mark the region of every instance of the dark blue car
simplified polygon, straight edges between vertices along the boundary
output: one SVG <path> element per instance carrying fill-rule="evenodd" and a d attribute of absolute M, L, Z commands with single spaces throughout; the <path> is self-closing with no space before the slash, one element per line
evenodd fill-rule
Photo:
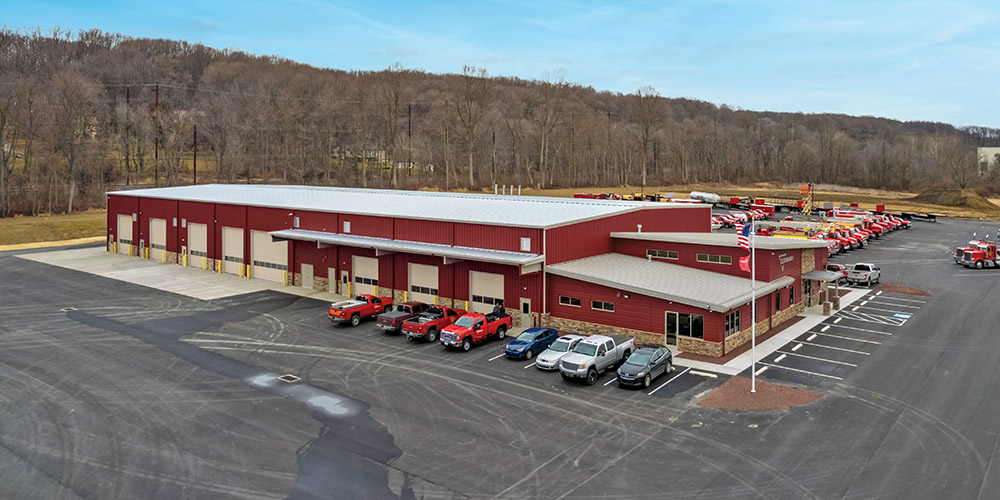
<path fill-rule="evenodd" d="M 505 350 L 507 357 L 515 359 L 530 359 L 545 350 L 559 337 L 558 333 L 555 329 L 535 327 L 527 329 L 511 342 L 509 342 Z"/>

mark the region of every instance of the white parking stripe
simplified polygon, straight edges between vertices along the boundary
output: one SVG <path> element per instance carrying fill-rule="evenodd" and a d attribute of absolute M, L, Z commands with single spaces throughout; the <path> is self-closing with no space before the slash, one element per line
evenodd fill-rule
<path fill-rule="evenodd" d="M 785 370 L 803 373 L 821 377 L 834 379 L 837 380 L 843 380 L 843 378 L 804 370 L 783 366 L 777 365 L 773 365 L 766 363 L 758 361 L 758 363 L 769 367 L 779 368 Z"/>
<path fill-rule="evenodd" d="M 758 376 L 769 368 L 768 366 L 763 366 L 755 372 L 755 376 L 756 374 Z"/>
<path fill-rule="evenodd" d="M 797 341 L 801 343 L 799 345 L 804 344 L 823 348 L 841 351 L 859 354 L 866 355 L 871 355 L 867 352 L 854 350 L 850 349 L 842 348 L 804 341 Z"/>
<path fill-rule="evenodd" d="M 886 316 L 871 314 L 856 312 L 840 311 L 836 315 L 849 319 L 898 327 L 903 325 L 906 321 L 906 319 L 897 318 Z"/>
<path fill-rule="evenodd" d="M 897 304 L 889 302 L 877 301 L 871 301 L 872 303 L 890 305 L 894 307 L 900 307 L 905 308 L 916 309 L 918 310 L 922 308 L 919 306 L 913 306 L 901 304 Z"/>
<path fill-rule="evenodd" d="M 851 310 L 853 311 L 857 311 L 860 307 L 861 306 L 856 306 Z"/>
<path fill-rule="evenodd" d="M 821 332 L 823 332 L 827 331 L 830 327 L 830 325 L 825 325 L 821 330 Z"/>
<path fill-rule="evenodd" d="M 790 352 L 780 351 L 776 351 L 783 354 L 821 361 L 835 364 L 839 364 L 854 367 L 858 366 L 855 364 L 827 359 Z"/>
<path fill-rule="evenodd" d="M 824 333 L 819 333 L 818 335 L 835 338 L 860 342 L 864 343 L 868 343 L 877 345 L 881 345 L 881 342 L 844 336 Z"/>
<path fill-rule="evenodd" d="M 880 296 L 879 299 L 886 299 L 903 301 L 907 302 L 926 303 L 927 301 L 920 300 L 914 299 L 909 299 L 897 297 L 885 296 Z"/>
<path fill-rule="evenodd" d="M 881 289 L 880 291 L 878 291 L 877 290 L 876 295 L 881 295 L 882 293 Z"/>
<path fill-rule="evenodd" d="M 862 309 L 874 310 L 883 312 L 904 314 L 912 314 L 912 312 L 906 312 L 895 310 L 884 309 L 875 307 L 867 306 L 863 306 Z"/>
<path fill-rule="evenodd" d="M 835 320 L 834 318 L 833 324 L 841 323 L 839 322 L 843 319 L 839 317 L 838 316 Z"/>
<path fill-rule="evenodd" d="M 531 362 L 533 363 L 527 365 L 522 369 L 526 369 L 536 365 L 536 362 Z"/>
<path fill-rule="evenodd" d="M 504 352 L 499 355 L 489 359 L 488 361 L 492 361 L 501 357 L 505 356 Z"/>
<path fill-rule="evenodd" d="M 787 355 L 783 354 L 779 356 L 774 360 L 775 363 L 779 362 L 785 358 L 786 356 Z"/>
<path fill-rule="evenodd" d="M 602 385 L 606 386 L 616 381 L 617 379 L 617 377 L 615 377 L 604 384 Z"/>
<path fill-rule="evenodd" d="M 817 335 L 817 333 L 813 333 L 810 337 L 807 338 L 808 341 L 811 341 L 815 339 Z M 829 327 L 828 325 L 827 327 L 821 331 L 826 331 Z"/>
<path fill-rule="evenodd" d="M 879 334 L 884 335 L 891 336 L 893 333 L 884 332 L 873 330 L 863 328 L 853 327 L 845 325 L 837 325 L 838 328 L 843 328 L 853 330 Z"/>
<path fill-rule="evenodd" d="M 689 367 L 684 370 L 661 385 L 652 391 L 648 393 L 648 395 L 652 395 L 660 389 L 679 377 L 691 369 Z"/>

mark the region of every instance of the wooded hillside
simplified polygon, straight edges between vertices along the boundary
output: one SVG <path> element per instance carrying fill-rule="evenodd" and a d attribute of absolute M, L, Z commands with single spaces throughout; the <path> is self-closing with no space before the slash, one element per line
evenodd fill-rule
<path fill-rule="evenodd" d="M 465 67 L 455 74 L 438 75 L 396 66 L 374 73 L 315 68 L 272 56 L 256 56 L 179 41 L 135 38 L 93 30 L 76 33 L 3 29 L 0 38 L 0 214 L 63 212 L 104 204 L 104 191 L 130 186 L 191 184 L 197 155 L 197 182 L 267 182 L 379 187 L 484 188 L 495 183 L 567 187 L 715 182 L 816 182 L 908 191 L 945 183 L 966 187 L 991 182 L 995 174 L 981 175 L 974 148 L 1000 144 L 1000 130 L 864 117 L 746 111 L 694 100 L 659 97 L 671 89 L 642 88 L 629 95 L 600 91 L 563 81 L 557 76 L 542 81 L 491 77 L 486 69 Z"/>

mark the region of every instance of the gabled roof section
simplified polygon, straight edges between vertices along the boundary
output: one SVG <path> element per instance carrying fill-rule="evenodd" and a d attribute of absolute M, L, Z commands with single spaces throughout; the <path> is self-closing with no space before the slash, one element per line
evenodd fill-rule
<path fill-rule="evenodd" d="M 676 302 L 717 312 L 724 312 L 751 302 L 751 283 L 750 279 L 619 254 L 612 253 L 546 266 L 547 273 Z M 771 282 L 756 281 L 756 293 L 758 297 L 796 282 L 792 277 L 783 277 Z"/>
<path fill-rule="evenodd" d="M 633 232 L 612 232 L 611 237 L 613 238 L 694 244 L 712 246 L 739 247 L 736 233 L 689 233 L 679 232 L 675 233 Z M 816 248 L 827 248 L 828 242 L 820 239 L 792 238 L 773 237 L 754 235 L 756 249 L 765 250 L 782 250 Z"/>
<path fill-rule="evenodd" d="M 674 203 L 523 196 L 509 196 L 486 194 L 368 189 L 308 186 L 219 184 L 199 185 L 108 192 L 109 195 L 131 196 L 177 200 L 364 215 L 536 228 L 549 228 L 641 210 L 658 210 L 676 208 L 691 208 L 690 204 Z"/>
<path fill-rule="evenodd" d="M 401 252 L 435 256 L 463 260 L 469 260 L 514 265 L 527 266 L 544 262 L 544 255 L 504 251 L 399 240 L 295 229 L 287 229 L 269 232 L 272 238 L 315 242 L 324 244 L 368 248 L 390 252 Z"/>

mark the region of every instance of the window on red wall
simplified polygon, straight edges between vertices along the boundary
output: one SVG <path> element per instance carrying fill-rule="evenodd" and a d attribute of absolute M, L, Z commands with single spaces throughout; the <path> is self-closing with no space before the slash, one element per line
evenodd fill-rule
<path fill-rule="evenodd" d="M 781 290 L 777 290 L 775 293 L 775 311 L 777 312 L 781 310 Z"/>
<path fill-rule="evenodd" d="M 790 307 L 794 304 L 795 300 L 794 290 L 794 286 L 790 286 L 789 289 L 789 305 Z"/>

